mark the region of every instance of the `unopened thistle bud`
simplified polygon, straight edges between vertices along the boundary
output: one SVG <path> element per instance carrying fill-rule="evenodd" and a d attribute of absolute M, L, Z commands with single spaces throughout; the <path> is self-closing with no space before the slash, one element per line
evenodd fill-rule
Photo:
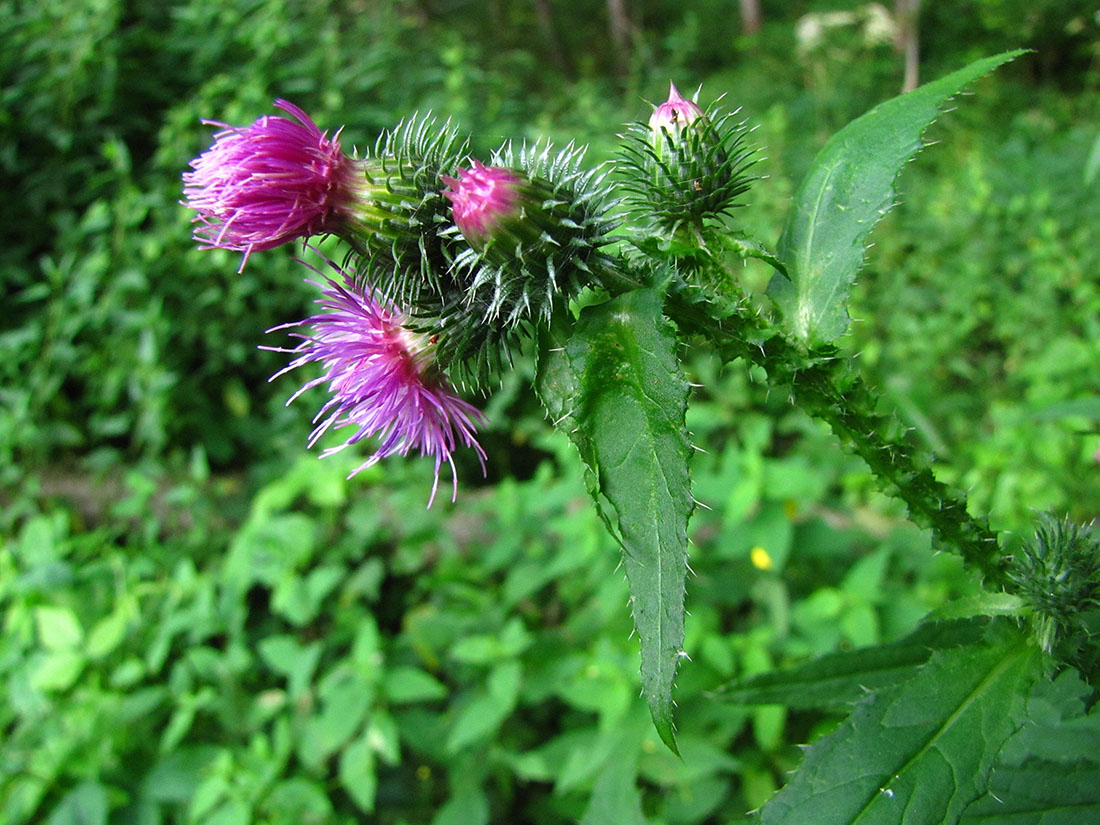
<path fill-rule="evenodd" d="M 1008 571 L 1011 590 L 1022 597 L 1028 609 L 1036 640 L 1043 649 L 1079 667 L 1095 666 L 1100 649 L 1100 540 L 1091 530 L 1044 514 L 1033 539 L 1010 559 Z"/>
<path fill-rule="evenodd" d="M 682 131 L 705 114 L 695 101 L 684 98 L 674 84 L 670 82 L 670 90 L 668 100 L 656 107 L 649 120 L 649 127 L 653 134 L 652 139 L 655 147 L 659 152 L 666 139 L 665 135 L 674 142 L 679 140 Z"/>
<path fill-rule="evenodd" d="M 548 318 L 555 300 L 573 298 L 582 287 L 599 282 L 597 269 L 608 262 L 598 249 L 609 242 L 608 234 L 614 225 L 603 174 L 580 169 L 583 151 L 572 147 L 553 155 L 547 145 L 525 148 L 517 154 L 507 145 L 489 167 L 477 161 L 445 180 L 450 188 L 443 193 L 451 201 L 454 223 L 472 249 L 459 256 L 457 264 L 471 274 L 472 301 L 483 301 L 491 317 L 509 325 Z"/>
<path fill-rule="evenodd" d="M 264 116 L 243 129 L 212 121 L 203 122 L 222 127 L 211 147 L 191 163 L 192 171 L 183 174 L 185 204 L 197 213 L 193 220 L 200 225 L 193 235 L 207 248 L 219 248 L 243 252 L 242 270 L 251 252 L 273 248 L 301 238 L 340 231 L 349 219 L 361 176 L 353 159 L 342 153 L 338 133 L 330 139 L 300 107 L 279 99 L 274 105 L 294 117 Z"/>
<path fill-rule="evenodd" d="M 664 231 L 673 233 L 683 226 L 701 227 L 704 221 L 720 219 L 741 204 L 739 198 L 756 178 L 747 172 L 756 161 L 755 150 L 744 146 L 748 130 L 743 122 L 733 121 L 734 113 L 721 113 L 715 103 L 705 111 L 694 101 L 684 98 L 674 84 L 670 84 L 669 99 L 657 106 L 646 124 L 635 123 L 623 137 L 623 154 L 619 166 L 632 211 L 640 222 L 653 224 Z"/>

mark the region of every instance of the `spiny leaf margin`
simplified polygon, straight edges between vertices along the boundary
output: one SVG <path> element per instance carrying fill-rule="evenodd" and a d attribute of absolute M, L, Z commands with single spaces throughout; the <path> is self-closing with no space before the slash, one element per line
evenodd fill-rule
<path fill-rule="evenodd" d="M 786 268 L 790 279 L 774 275 L 768 289 L 782 313 L 789 332 L 806 344 L 815 345 L 834 341 L 846 331 L 849 320 L 846 307 L 851 286 L 863 263 L 866 238 L 881 218 L 896 204 L 895 180 L 903 167 L 924 145 L 921 136 L 942 111 L 944 104 L 971 82 L 1025 52 L 1017 49 L 977 61 L 945 77 L 878 105 L 834 134 L 816 156 L 795 197 L 777 247 L 777 256 Z"/>
<path fill-rule="evenodd" d="M 813 745 L 789 784 L 761 809 L 760 825 L 800 825 L 811 820 L 816 825 L 899 825 L 903 823 L 957 823 L 968 804 L 985 792 L 992 767 L 1003 745 L 1025 722 L 1024 698 L 1046 667 L 1045 657 L 1016 627 L 1006 622 L 994 622 L 984 643 L 938 650 L 910 679 L 872 694 L 834 731 Z"/>
<path fill-rule="evenodd" d="M 676 356 L 677 340 L 670 323 L 662 316 L 663 290 L 659 287 L 628 292 L 599 305 L 585 308 L 570 336 L 541 347 L 536 390 L 556 425 L 570 436 L 587 468 L 585 481 L 610 532 L 619 541 L 630 591 L 633 618 L 640 641 L 642 687 L 658 734 L 671 750 L 678 753 L 674 735 L 672 689 L 677 666 L 683 655 L 685 581 L 687 573 L 687 524 L 694 507 L 687 470 L 691 448 L 684 423 L 689 389 Z M 561 318 L 555 332 L 562 336 Z"/>

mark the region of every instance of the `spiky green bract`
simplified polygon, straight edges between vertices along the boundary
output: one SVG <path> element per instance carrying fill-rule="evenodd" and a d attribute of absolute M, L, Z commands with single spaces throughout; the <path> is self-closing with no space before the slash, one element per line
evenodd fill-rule
<path fill-rule="evenodd" d="M 599 287 L 605 274 L 617 266 L 601 249 L 613 240 L 610 233 L 618 226 L 606 169 L 586 169 L 583 165 L 585 149 L 570 144 L 560 151 L 547 144 L 537 143 L 517 150 L 508 143 L 492 156 L 491 166 L 513 168 L 523 176 L 523 208 L 476 248 L 467 245 L 454 259 L 454 282 L 464 290 L 462 297 L 445 294 L 439 316 L 450 342 L 439 341 L 444 353 L 465 360 L 470 379 L 476 382 L 502 360 L 521 335 L 548 321 L 554 309 L 565 305 L 587 287 Z M 452 225 L 449 236 L 461 240 L 459 228 Z"/>
<path fill-rule="evenodd" d="M 738 111 L 722 112 L 717 101 L 700 117 L 673 130 L 665 128 L 653 129 L 646 123 L 632 123 L 622 137 L 622 146 L 617 168 L 628 196 L 627 201 L 634 220 L 643 225 L 655 226 L 669 235 L 684 228 L 702 228 L 705 222 L 728 217 L 734 208 L 744 204 L 738 200 L 758 177 L 748 172 L 758 159 L 755 147 L 747 145 L 748 127 L 745 121 L 735 119 Z"/>
<path fill-rule="evenodd" d="M 412 116 L 380 136 L 372 152 L 360 162 L 367 182 L 356 208 L 356 224 L 344 236 L 360 256 L 371 259 L 372 286 L 399 306 L 408 307 L 414 316 L 429 314 L 441 297 L 455 288 L 449 279 L 458 245 L 443 232 L 450 224 L 450 204 L 441 194 L 445 188 L 442 176 L 454 173 L 467 153 L 469 143 L 448 121 L 441 124 L 429 114 Z"/>
<path fill-rule="evenodd" d="M 456 268 L 455 260 L 469 246 L 454 229 L 450 202 L 442 195 L 448 186 L 443 178 L 455 175 L 467 156 L 470 142 L 447 122 L 441 124 L 429 114 L 410 117 L 381 136 L 369 156 L 362 161 L 372 197 L 364 200 L 362 230 L 347 238 L 355 249 L 357 262 L 347 261 L 348 268 L 354 268 L 357 284 L 366 285 L 407 311 L 409 328 L 433 336 L 438 362 L 456 382 L 481 385 L 509 359 L 504 332 L 486 324 L 487 307 L 469 293 L 470 272 Z"/>
<path fill-rule="evenodd" d="M 1100 541 L 1094 533 L 1070 522 L 1044 513 L 1033 540 L 1013 556 L 1008 569 L 1009 587 L 1022 598 L 1031 612 L 1031 620 L 1036 640 L 1045 651 L 1054 653 L 1063 661 L 1081 664 L 1084 671 L 1097 670 L 1095 651 L 1100 640 Z"/>

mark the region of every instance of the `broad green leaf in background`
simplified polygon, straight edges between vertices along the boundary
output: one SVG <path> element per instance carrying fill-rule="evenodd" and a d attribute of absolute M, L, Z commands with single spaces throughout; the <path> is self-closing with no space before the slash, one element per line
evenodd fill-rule
<path fill-rule="evenodd" d="M 457 713 L 446 743 L 447 750 L 454 753 L 467 746 L 494 733 L 515 708 L 522 680 L 522 667 L 518 662 L 510 661 L 495 665 L 485 681 L 485 690 L 477 692 L 469 702 Z"/>
<path fill-rule="evenodd" d="M 662 312 L 662 296 L 658 288 L 630 292 L 583 311 L 571 338 L 562 346 L 546 351 L 539 364 L 538 392 L 555 422 L 570 435 L 590 473 L 590 487 L 605 520 L 621 543 L 635 625 L 640 639 L 642 685 L 658 734 L 673 751 L 672 686 L 684 639 L 684 583 L 687 571 L 687 525 L 693 506 L 687 470 L 691 449 L 684 423 L 688 389 L 676 356 L 676 339 Z"/>
<path fill-rule="evenodd" d="M 632 754 L 626 758 L 618 756 L 609 760 L 602 770 L 596 781 L 591 798 L 580 825 L 645 825 L 646 821 L 642 811 L 641 800 L 636 780 L 637 772 L 636 756 Z"/>
<path fill-rule="evenodd" d="M 340 755 L 339 764 L 339 775 L 341 784 L 360 810 L 366 813 L 373 813 L 377 789 L 377 778 L 374 755 L 367 737 L 363 736 L 349 745 Z"/>
<path fill-rule="evenodd" d="M 962 646 L 936 651 L 911 679 L 870 695 L 839 728 L 812 746 L 789 784 L 761 810 L 761 825 L 849 825 L 857 821 L 862 825 L 950 825 L 957 822 L 968 804 L 985 792 L 990 771 L 1004 743 L 1025 723 L 1024 701 L 1031 684 L 1042 676 L 1043 660 L 1038 650 L 1016 629 L 995 625 L 988 644 Z"/>
<path fill-rule="evenodd" d="M 102 786 L 95 782 L 85 781 L 67 794 L 49 816 L 48 825 L 106 825 L 108 810 L 107 794 Z"/>
<path fill-rule="evenodd" d="M 790 279 L 775 274 L 768 289 L 784 315 L 786 327 L 798 339 L 810 345 L 833 341 L 845 332 L 849 321 L 846 306 L 848 294 L 863 261 L 866 238 L 875 225 L 896 203 L 894 182 L 904 164 L 923 147 L 922 133 L 937 118 L 946 102 L 973 81 L 1022 53 L 1020 49 L 977 61 L 962 69 L 876 107 L 838 131 L 818 153 L 794 200 L 776 249 Z"/>
<path fill-rule="evenodd" d="M 917 667 L 925 663 L 935 650 L 976 642 L 981 636 L 982 626 L 975 621 L 926 624 L 909 636 L 894 643 L 825 655 L 789 669 L 771 670 L 735 680 L 721 689 L 715 696 L 722 701 L 745 705 L 780 704 L 795 708 L 833 708 L 854 703 L 866 696 L 868 692 L 899 683 L 913 676 Z"/>

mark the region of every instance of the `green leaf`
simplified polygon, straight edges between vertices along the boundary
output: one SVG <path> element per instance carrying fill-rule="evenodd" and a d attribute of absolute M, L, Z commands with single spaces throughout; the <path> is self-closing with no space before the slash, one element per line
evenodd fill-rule
<path fill-rule="evenodd" d="M 147 774 L 142 784 L 142 794 L 153 801 L 181 803 L 191 799 L 206 770 L 219 753 L 218 748 L 210 745 L 194 745 L 182 747 L 163 757 Z"/>
<path fill-rule="evenodd" d="M 342 752 L 339 762 L 339 776 L 341 784 L 351 797 L 360 810 L 366 813 L 373 813 L 377 788 L 377 777 L 375 769 L 374 753 L 366 736 L 352 743 Z"/>
<path fill-rule="evenodd" d="M 130 619 L 125 611 L 116 610 L 97 622 L 92 628 L 88 635 L 86 650 L 88 656 L 93 659 L 99 659 L 114 651 L 124 640 Z"/>
<path fill-rule="evenodd" d="M 519 662 L 505 662 L 494 667 L 487 681 L 487 690 L 476 695 L 457 715 L 446 744 L 447 750 L 454 753 L 474 742 L 493 734 L 514 709 L 518 696 L 522 673 Z"/>
<path fill-rule="evenodd" d="M 590 488 L 603 518 L 620 543 L 630 591 L 634 622 L 640 639 L 642 686 L 659 736 L 675 752 L 671 691 L 684 640 L 684 583 L 687 571 L 687 524 L 693 508 L 687 469 L 691 449 L 684 423 L 688 389 L 676 357 L 677 338 L 662 314 L 662 292 L 657 288 L 626 293 L 608 302 L 583 310 L 571 338 L 562 348 L 542 348 L 537 387 L 546 408 L 573 441 L 589 471 Z"/>
<path fill-rule="evenodd" d="M 384 691 L 389 702 L 395 704 L 406 704 L 436 700 L 447 696 L 447 687 L 429 673 L 414 667 L 396 667 L 385 673 Z"/>
<path fill-rule="evenodd" d="M 60 691 L 68 689 L 76 680 L 85 666 L 85 657 L 81 652 L 74 650 L 59 650 L 52 653 L 46 654 L 38 661 L 32 672 L 31 683 L 35 688 L 46 691 Z"/>
<path fill-rule="evenodd" d="M 926 624 L 909 636 L 891 644 L 825 655 L 798 666 L 784 670 L 774 670 L 735 680 L 722 688 L 715 697 L 729 703 L 752 705 L 780 704 L 793 708 L 833 708 L 853 703 L 866 696 L 869 691 L 900 683 L 914 675 L 916 669 L 929 659 L 933 650 L 973 643 L 981 637 L 982 629 L 978 623 L 968 622 Z"/>
<path fill-rule="evenodd" d="M 943 110 L 944 104 L 968 84 L 1022 53 L 1018 50 L 980 60 L 941 79 L 879 105 L 834 134 L 818 154 L 797 193 L 776 250 L 790 277 L 774 276 L 769 289 L 785 318 L 787 328 L 796 338 L 811 345 L 834 340 L 845 332 L 849 320 L 845 306 L 852 283 L 861 267 L 867 235 L 896 202 L 894 182 L 902 167 L 923 147 L 922 134 Z"/>
<path fill-rule="evenodd" d="M 108 810 L 107 794 L 102 786 L 94 782 L 84 782 L 67 794 L 49 816 L 47 825 L 106 825 Z"/>
<path fill-rule="evenodd" d="M 306 646 L 301 645 L 295 637 L 287 635 L 277 635 L 264 638 L 258 643 L 258 650 L 262 659 L 275 672 L 287 677 L 289 695 L 292 700 L 297 701 L 309 686 L 322 654 L 322 642 L 315 641 Z"/>
<path fill-rule="evenodd" d="M 1003 592 L 983 591 L 976 595 L 955 600 L 935 610 L 928 618 L 937 621 L 944 621 L 967 618 L 975 616 L 1020 616 L 1025 610 L 1026 606 L 1019 596 Z"/>
<path fill-rule="evenodd" d="M 989 644 L 957 647 L 936 652 L 912 679 L 869 696 L 839 728 L 811 747 L 791 782 L 761 810 L 762 825 L 833 825 L 903 823 L 956 824 L 965 807 L 986 790 L 988 775 L 1004 743 L 1023 724 L 1024 696 L 1042 672 L 1042 656 L 1017 630 L 1001 631 Z"/>
<path fill-rule="evenodd" d="M 1100 821 L 1100 784 L 1096 781 L 1100 766 L 1100 705 L 1095 705 L 1087 716 L 1084 709 L 1091 690 L 1075 670 L 1065 670 L 1053 681 L 1040 679 L 1027 702 L 1028 722 L 1004 746 L 994 767 L 987 793 L 968 807 L 962 820 L 963 825 L 1075 825 L 1079 823 Z"/>
<path fill-rule="evenodd" d="M 596 781 L 588 806 L 582 819 L 580 825 L 645 825 L 646 821 L 642 811 L 641 800 L 636 781 L 637 767 L 635 758 L 611 758 L 604 767 Z"/>
<path fill-rule="evenodd" d="M 489 821 L 489 803 L 485 793 L 477 786 L 463 786 L 455 791 L 448 801 L 437 812 L 432 821 L 432 825 L 486 825 Z"/>
<path fill-rule="evenodd" d="M 263 802 L 263 807 L 280 818 L 276 821 L 286 821 L 304 823 L 323 823 L 332 821 L 333 813 L 332 805 L 325 791 L 319 784 L 304 777 L 294 777 L 279 782 L 270 790 Z"/>
<path fill-rule="evenodd" d="M 71 650 L 80 645 L 83 639 L 83 631 L 79 621 L 74 612 L 66 607 L 42 606 L 35 609 L 35 618 L 39 639 L 43 648 L 50 651 L 60 651 Z"/>
<path fill-rule="evenodd" d="M 337 665 L 323 679 L 318 689 L 322 704 L 320 712 L 308 719 L 303 728 L 298 748 L 298 755 L 306 765 L 312 768 L 320 765 L 347 742 L 357 731 L 367 714 L 374 697 L 374 687 L 363 680 L 362 674 L 346 662 Z"/>

